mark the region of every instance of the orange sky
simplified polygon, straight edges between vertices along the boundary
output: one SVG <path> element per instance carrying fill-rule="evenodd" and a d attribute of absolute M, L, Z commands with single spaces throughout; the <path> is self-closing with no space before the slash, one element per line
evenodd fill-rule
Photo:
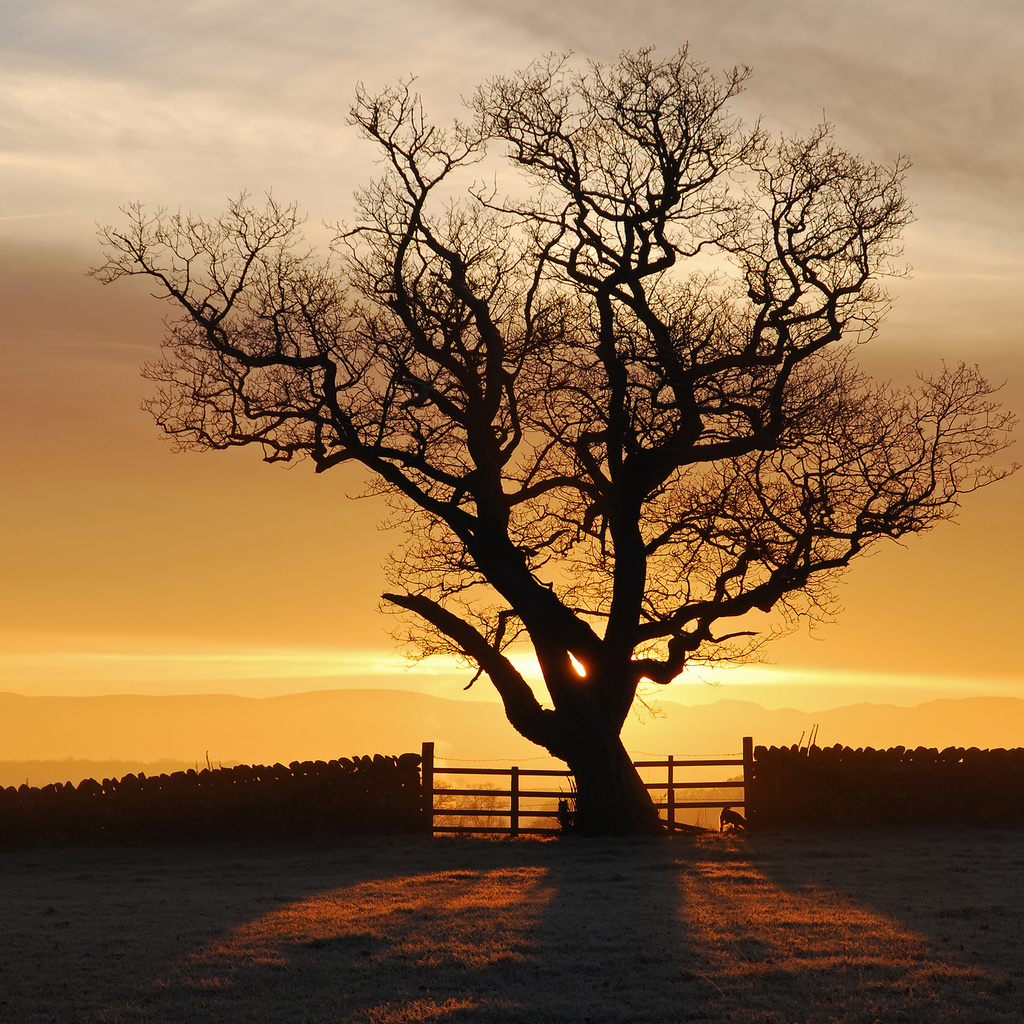
<path fill-rule="evenodd" d="M 635 5 L 589 0 L 501 5 L 485 0 L 388 0 L 355 12 L 323 0 L 284 5 L 258 0 L 143 6 L 131 0 L 41 0 L 6 14 L 0 94 L 0 333 L 0 460 L 0 689 L 22 693 L 229 692 L 258 695 L 379 680 L 450 696 L 460 691 L 451 671 L 410 674 L 397 665 L 378 599 L 383 583 L 378 564 L 392 542 L 375 528 L 378 508 L 345 498 L 360 483 L 356 477 L 264 466 L 253 452 L 174 456 L 137 405 L 147 392 L 137 367 L 157 350 L 165 308 L 132 283 L 104 289 L 83 274 L 99 257 L 94 224 L 116 222 L 118 206 L 135 199 L 212 214 L 241 189 L 301 201 L 313 224 L 349 214 L 351 191 L 372 172 L 372 152 L 343 121 L 356 81 L 376 87 L 412 70 L 437 116 L 446 116 L 488 75 L 512 70 L 548 49 L 608 59 L 624 46 L 682 44 L 714 67 L 748 62 L 756 73 L 737 109 L 777 130 L 806 131 L 825 111 L 843 144 L 881 161 L 905 151 L 916 162 L 908 184 L 919 216 L 906 235 L 913 278 L 893 283 L 899 299 L 888 324 L 864 356 L 876 373 L 900 377 L 963 357 L 1005 380 L 1008 404 L 1024 411 L 1024 142 L 1019 113 L 1024 106 L 1024 10 L 1014 1 L 775 0 L 651 0 Z M 1024 549 L 1024 474 L 966 502 L 961 521 L 856 565 L 842 591 L 845 614 L 816 640 L 798 634 L 775 645 L 771 670 L 731 673 L 718 691 L 697 680 L 672 685 L 671 698 L 685 704 L 730 696 L 803 706 L 877 698 L 903 703 L 961 693 L 1024 696 L 1018 653 Z"/>

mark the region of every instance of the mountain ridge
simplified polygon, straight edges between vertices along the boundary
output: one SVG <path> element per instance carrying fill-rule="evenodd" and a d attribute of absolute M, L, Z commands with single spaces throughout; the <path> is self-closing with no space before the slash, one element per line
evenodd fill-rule
<path fill-rule="evenodd" d="M 117 694 L 82 697 L 29 696 L 0 692 L 0 761 L 74 760 L 123 762 L 198 761 L 266 763 L 419 750 L 422 741 L 433 741 L 438 757 L 456 761 L 536 762 L 546 754 L 514 732 L 495 702 L 462 700 L 394 689 L 338 689 L 265 697 L 208 694 L 182 695 Z M 711 704 L 685 705 L 669 700 L 655 701 L 653 714 L 638 708 L 623 727 L 626 748 L 636 754 L 726 754 L 740 751 L 743 735 L 753 736 L 755 744 L 786 745 L 805 741 L 816 724 L 818 745 L 876 746 L 1024 746 L 1024 698 L 980 696 L 936 699 L 912 706 L 863 702 L 811 713 L 791 708 L 767 709 L 752 701 L 724 699 Z"/>

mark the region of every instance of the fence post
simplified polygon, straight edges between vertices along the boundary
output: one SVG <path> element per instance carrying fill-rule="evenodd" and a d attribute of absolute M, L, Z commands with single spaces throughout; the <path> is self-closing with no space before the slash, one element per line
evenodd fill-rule
<path fill-rule="evenodd" d="M 510 772 L 510 835 L 516 838 L 519 834 L 519 770 L 518 766 L 512 766 Z"/>
<path fill-rule="evenodd" d="M 744 815 L 749 819 L 751 812 L 750 802 L 751 798 L 753 775 L 753 737 L 743 737 L 743 782 L 744 804 Z"/>
<path fill-rule="evenodd" d="M 668 824 L 670 833 L 674 833 L 675 817 L 674 782 L 674 763 L 673 755 L 669 754 L 667 760 L 667 812 Z"/>
<path fill-rule="evenodd" d="M 422 808 L 425 830 L 429 836 L 433 834 L 434 800 L 434 742 L 423 742 L 422 746 L 421 765 Z"/>

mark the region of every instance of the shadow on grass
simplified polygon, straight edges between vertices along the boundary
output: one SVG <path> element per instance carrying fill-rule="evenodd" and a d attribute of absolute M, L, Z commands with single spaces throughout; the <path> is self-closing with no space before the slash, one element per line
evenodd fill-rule
<path fill-rule="evenodd" d="M 396 859 L 394 839 L 366 839 L 348 843 L 298 842 L 163 844 L 102 848 L 34 849 L 0 852 L 0 1023 L 36 1024 L 149 1019 L 164 999 L 149 1000 L 145 992 L 165 989 L 189 956 L 249 921 L 304 899 L 337 883 L 357 884 L 367 879 L 386 879 L 430 846 L 424 841 L 402 840 L 402 856 Z M 160 1019 L 183 1019 L 170 1012 Z"/>
<path fill-rule="evenodd" d="M 681 843 L 642 841 L 495 842 L 441 841 L 414 850 L 379 851 L 381 863 L 373 876 L 338 871 L 337 884 L 306 893 L 225 928 L 218 936 L 182 953 L 162 971 L 140 982 L 131 996 L 78 1016 L 83 1022 L 229 1022 L 258 1019 L 287 1024 L 320 1021 L 385 1022 L 650 1022 L 688 1020 L 710 987 L 685 960 L 686 943 L 678 908 Z"/>
<path fill-rule="evenodd" d="M 982 869 L 988 840 L 976 830 L 908 830 L 748 835 L 695 859 L 685 880 L 683 902 L 691 922 L 692 949 L 717 983 L 706 1010 L 712 1018 L 722 1020 L 832 1022 L 876 1021 L 949 1022 L 1019 1022 L 1024 1016 L 1024 960 L 1021 956 L 1021 915 L 1011 909 L 985 950 L 962 933 L 955 940 L 944 907 L 972 904 L 981 909 L 1013 885 L 1011 901 L 1020 906 L 1024 898 L 1007 870 L 1014 858 L 1005 856 L 1004 870 Z M 973 862 L 977 869 L 972 880 L 956 871 L 958 856 Z M 1013 841 L 1019 852 L 1024 833 Z"/>
<path fill-rule="evenodd" d="M 22 866 L 22 911 L 36 914 L 6 945 L 0 1019 L 115 1024 L 265 1021 L 394 1024 L 423 1021 L 467 1022 L 720 1022 L 1021 1021 L 1020 917 L 1013 903 L 987 948 L 954 949 L 967 934 L 988 935 L 974 911 L 981 891 L 956 901 L 955 849 L 908 839 L 875 848 L 870 838 L 712 835 L 699 839 L 604 841 L 367 840 L 316 849 L 292 844 L 245 849 L 120 852 L 109 859 Z M 1012 841 L 1001 854 L 998 885 L 1020 871 L 1020 840 Z M 934 888 L 950 894 L 929 904 L 924 895 Z"/>

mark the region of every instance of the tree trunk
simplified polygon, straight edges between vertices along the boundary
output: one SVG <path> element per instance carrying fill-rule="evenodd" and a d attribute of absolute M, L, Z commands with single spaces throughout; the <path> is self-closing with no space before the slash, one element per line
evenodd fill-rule
<path fill-rule="evenodd" d="M 591 736 L 580 744 L 580 749 L 567 760 L 576 782 L 576 797 L 573 830 L 584 835 L 622 836 L 629 835 L 652 835 L 664 832 L 664 826 L 650 796 L 617 735 Z"/>

